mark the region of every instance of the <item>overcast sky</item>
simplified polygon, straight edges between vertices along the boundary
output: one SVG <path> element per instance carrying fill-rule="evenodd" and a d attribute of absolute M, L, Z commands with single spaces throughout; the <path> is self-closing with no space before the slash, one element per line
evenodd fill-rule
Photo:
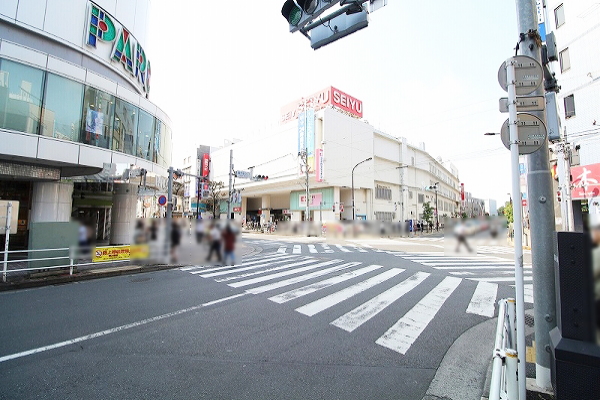
<path fill-rule="evenodd" d="M 482 136 L 486 132 L 497 132 L 508 115 L 498 112 L 498 99 L 506 95 L 497 82 L 497 72 L 501 63 L 513 54 L 517 38 L 515 2 L 470 0 L 440 1 L 411 1 L 389 0 L 387 6 L 371 14 L 369 27 L 315 51 L 311 49 L 309 40 L 299 33 L 291 34 L 281 12 L 282 0 L 252 2 L 247 0 L 207 1 L 175 0 L 154 0 L 151 5 L 148 56 L 152 64 L 151 100 L 169 114 L 174 131 L 174 167 L 178 165 L 191 149 L 200 144 L 222 146 L 224 139 L 235 138 L 243 139 L 277 125 L 281 106 L 331 85 L 363 101 L 364 118 L 375 127 L 391 135 L 406 137 L 412 143 L 425 142 L 428 153 L 456 164 L 466 190 L 481 198 L 493 198 L 504 204 L 510 191 L 510 154 L 501 143 L 499 136 Z"/>

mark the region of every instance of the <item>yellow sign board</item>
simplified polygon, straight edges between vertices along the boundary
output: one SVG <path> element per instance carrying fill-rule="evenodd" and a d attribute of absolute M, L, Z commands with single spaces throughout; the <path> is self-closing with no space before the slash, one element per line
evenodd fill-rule
<path fill-rule="evenodd" d="M 149 249 L 149 245 L 145 244 L 139 244 L 137 245 L 131 245 L 131 251 L 130 253 L 131 259 L 148 259 L 149 257 L 150 250 Z"/>
<path fill-rule="evenodd" d="M 112 247 L 95 247 L 93 253 L 92 262 L 120 261 L 125 260 L 129 260 L 131 255 L 131 251 L 130 246 L 116 246 Z"/>

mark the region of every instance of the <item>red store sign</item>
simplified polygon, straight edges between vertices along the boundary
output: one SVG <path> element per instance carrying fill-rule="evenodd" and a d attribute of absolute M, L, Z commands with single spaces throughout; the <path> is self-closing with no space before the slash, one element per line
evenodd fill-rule
<path fill-rule="evenodd" d="M 328 87 L 306 98 L 295 101 L 281 108 L 281 114 L 280 123 L 286 123 L 296 119 L 303 109 L 306 102 L 306 108 L 313 108 L 316 112 L 330 105 L 334 106 L 359 118 L 363 118 L 363 102 L 333 87 Z"/>
<path fill-rule="evenodd" d="M 572 167 L 571 172 L 572 180 L 571 184 L 572 188 L 571 196 L 573 200 L 577 200 L 588 199 L 600 196 L 600 163 L 583 166 Z"/>

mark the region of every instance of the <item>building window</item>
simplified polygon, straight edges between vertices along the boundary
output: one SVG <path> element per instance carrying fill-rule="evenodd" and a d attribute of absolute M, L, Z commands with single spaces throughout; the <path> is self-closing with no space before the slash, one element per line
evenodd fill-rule
<path fill-rule="evenodd" d="M 136 155 L 135 150 L 137 146 L 136 140 L 137 138 L 136 131 L 137 133 L 138 117 L 139 111 L 137 107 L 123 100 L 117 99 L 115 109 L 115 115 L 112 146 L 112 149 L 132 155 Z"/>
<path fill-rule="evenodd" d="M 564 98 L 565 116 L 565 118 L 570 118 L 576 115 L 575 110 L 574 95 L 571 95 Z"/>
<path fill-rule="evenodd" d="M 418 194 L 418 203 L 424 203 L 424 194 Z"/>
<path fill-rule="evenodd" d="M 109 148 L 112 132 L 114 116 L 114 104 L 115 100 L 114 96 L 89 86 L 85 88 L 83 110 L 83 123 L 79 142 L 104 148 Z"/>
<path fill-rule="evenodd" d="M 570 63 L 569 48 L 565 48 L 565 49 L 561 51 L 559 55 L 560 57 L 560 62 L 561 72 L 564 72 L 570 69 L 571 67 Z"/>
<path fill-rule="evenodd" d="M 38 134 L 39 130 L 42 100 L 42 95 L 44 79 L 44 71 L 3 59 L 0 62 L 0 127 L 12 130 L 34 134 Z"/>
<path fill-rule="evenodd" d="M 395 217 L 395 213 L 391 212 L 375 212 L 375 218 L 377 221 L 388 222 L 393 222 Z"/>
<path fill-rule="evenodd" d="M 154 147 L 155 118 L 151 115 L 144 111 L 140 110 L 139 115 L 138 129 L 137 146 L 137 157 L 152 161 L 154 151 L 153 147 Z"/>
<path fill-rule="evenodd" d="M 411 165 L 414 166 L 415 166 L 415 157 L 411 157 Z"/>
<path fill-rule="evenodd" d="M 565 23 L 564 4 L 560 4 L 554 11 L 556 26 L 557 28 L 563 25 Z"/>
<path fill-rule="evenodd" d="M 82 109 L 84 86 L 81 84 L 54 74 L 47 74 L 46 87 L 42 119 L 42 135 L 55 138 L 73 141 L 78 141 L 82 122 Z"/>
<path fill-rule="evenodd" d="M 376 187 L 376 191 L 375 195 L 376 199 L 392 200 L 392 192 L 390 188 L 388 187 L 377 185 Z"/>
<path fill-rule="evenodd" d="M 408 191 L 408 198 L 412 200 L 413 198 L 413 193 L 412 191 Z"/>

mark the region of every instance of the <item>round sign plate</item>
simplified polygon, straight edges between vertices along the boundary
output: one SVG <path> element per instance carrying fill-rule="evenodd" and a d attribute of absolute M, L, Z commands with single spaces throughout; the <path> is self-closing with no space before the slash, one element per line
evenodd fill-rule
<path fill-rule="evenodd" d="M 161 195 L 158 199 L 158 204 L 162 206 L 163 206 L 167 203 L 167 199 L 165 195 Z"/>
<path fill-rule="evenodd" d="M 543 80 L 543 71 L 542 67 L 538 61 L 531 57 L 522 55 L 521 55 L 510 58 L 515 62 L 516 94 L 518 96 L 528 95 L 538 89 Z M 508 91 L 506 61 L 503 62 L 498 71 L 498 81 L 501 87 L 506 91 Z"/>
<path fill-rule="evenodd" d="M 538 150 L 544 143 L 547 139 L 547 131 L 543 122 L 537 117 L 531 114 L 525 113 L 519 113 L 517 116 L 517 123 L 519 146 L 519 154 L 530 154 Z M 506 148 L 510 150 L 510 143 L 509 120 L 508 118 L 501 127 L 501 139 Z"/>

